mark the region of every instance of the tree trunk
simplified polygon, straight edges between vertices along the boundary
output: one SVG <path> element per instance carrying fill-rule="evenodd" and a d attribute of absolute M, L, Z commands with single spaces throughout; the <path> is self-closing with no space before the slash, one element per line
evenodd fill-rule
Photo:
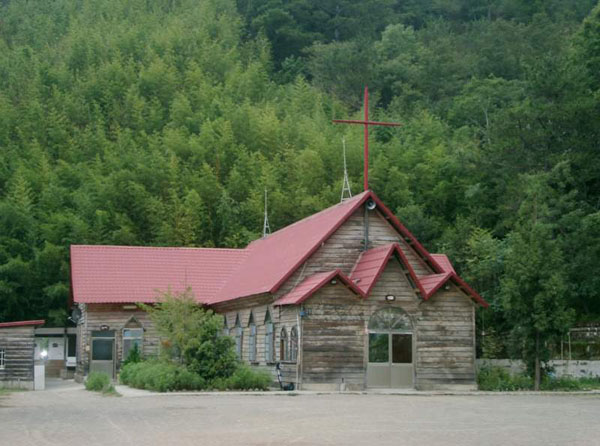
<path fill-rule="evenodd" d="M 534 386 L 534 390 L 539 392 L 540 388 L 541 374 L 540 364 L 539 341 L 539 333 L 536 333 L 536 337 L 535 358 L 535 369 Z"/>

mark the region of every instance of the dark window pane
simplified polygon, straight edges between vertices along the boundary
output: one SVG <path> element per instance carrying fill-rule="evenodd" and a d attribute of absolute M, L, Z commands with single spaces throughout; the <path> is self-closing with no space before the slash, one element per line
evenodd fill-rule
<path fill-rule="evenodd" d="M 412 363 L 412 334 L 392 334 L 392 363 Z"/>
<path fill-rule="evenodd" d="M 74 335 L 69 335 L 68 338 L 68 351 L 67 356 L 71 357 L 75 357 L 76 355 L 76 336 Z"/>
<path fill-rule="evenodd" d="M 94 339 L 92 342 L 92 360 L 112 360 L 113 350 L 113 339 Z"/>
<path fill-rule="evenodd" d="M 114 330 L 100 330 L 98 331 L 92 331 L 91 336 L 95 338 L 96 337 L 106 337 L 110 338 L 114 337 Z"/>
<path fill-rule="evenodd" d="M 378 363 L 384 363 L 389 361 L 389 334 L 371 333 L 369 335 L 369 362 Z"/>

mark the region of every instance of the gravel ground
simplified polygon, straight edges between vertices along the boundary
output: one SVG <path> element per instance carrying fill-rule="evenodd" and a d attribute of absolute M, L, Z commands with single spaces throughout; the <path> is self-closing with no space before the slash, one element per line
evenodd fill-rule
<path fill-rule="evenodd" d="M 539 394 L 453 395 L 409 394 L 311 394 L 283 395 L 274 393 L 244 394 L 157 395 L 139 391 L 127 392 L 121 397 L 106 397 L 84 390 L 80 384 L 68 383 L 49 383 L 48 390 L 40 392 L 15 392 L 0 397 L 0 446 L 39 445 L 83 446 L 102 445 L 276 445 L 541 445 L 600 445 L 600 395 Z"/>

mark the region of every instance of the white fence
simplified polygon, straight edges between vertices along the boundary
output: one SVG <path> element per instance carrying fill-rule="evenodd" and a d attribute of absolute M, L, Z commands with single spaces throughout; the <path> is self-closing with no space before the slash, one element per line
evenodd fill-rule
<path fill-rule="evenodd" d="M 565 375 L 579 378 L 582 377 L 600 377 L 600 360 L 552 360 L 548 362 L 554 369 L 557 377 Z M 519 360 L 497 359 L 477 359 L 477 369 L 488 366 L 495 366 L 504 368 L 512 374 L 523 372 L 525 370 L 525 366 L 523 362 Z"/>

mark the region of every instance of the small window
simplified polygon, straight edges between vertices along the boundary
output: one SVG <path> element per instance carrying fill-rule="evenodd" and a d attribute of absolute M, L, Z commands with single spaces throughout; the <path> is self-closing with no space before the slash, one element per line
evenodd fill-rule
<path fill-rule="evenodd" d="M 223 321 L 224 321 L 222 333 L 225 336 L 229 336 L 230 334 L 230 330 L 227 323 L 227 317 L 225 316 L 223 316 Z"/>
<path fill-rule="evenodd" d="M 242 352 L 243 333 L 243 329 L 240 322 L 239 316 L 238 314 L 236 318 L 235 333 L 235 337 L 236 353 L 239 359 L 241 359 L 243 351 Z"/>
<path fill-rule="evenodd" d="M 294 325 L 290 331 L 290 361 L 294 361 L 294 363 L 297 359 L 298 347 L 298 334 L 297 329 Z"/>
<path fill-rule="evenodd" d="M 288 361 L 289 359 L 288 339 L 287 334 L 285 327 L 284 326 L 281 330 L 280 335 L 280 361 Z"/>
<path fill-rule="evenodd" d="M 0 370 L 6 369 L 5 368 L 5 349 L 0 349 Z"/>
<path fill-rule="evenodd" d="M 265 363 L 272 363 L 274 360 L 274 328 L 269 311 L 267 311 L 265 318 L 266 333 L 265 334 Z"/>
<path fill-rule="evenodd" d="M 249 353 L 248 351 L 249 357 L 249 362 L 256 362 L 256 340 L 257 328 L 254 321 L 253 313 L 251 312 L 249 322 Z"/>
<path fill-rule="evenodd" d="M 124 328 L 123 331 L 123 349 L 122 360 L 126 360 L 128 357 L 131 350 L 136 346 L 141 355 L 142 350 L 143 332 L 143 328 Z"/>

